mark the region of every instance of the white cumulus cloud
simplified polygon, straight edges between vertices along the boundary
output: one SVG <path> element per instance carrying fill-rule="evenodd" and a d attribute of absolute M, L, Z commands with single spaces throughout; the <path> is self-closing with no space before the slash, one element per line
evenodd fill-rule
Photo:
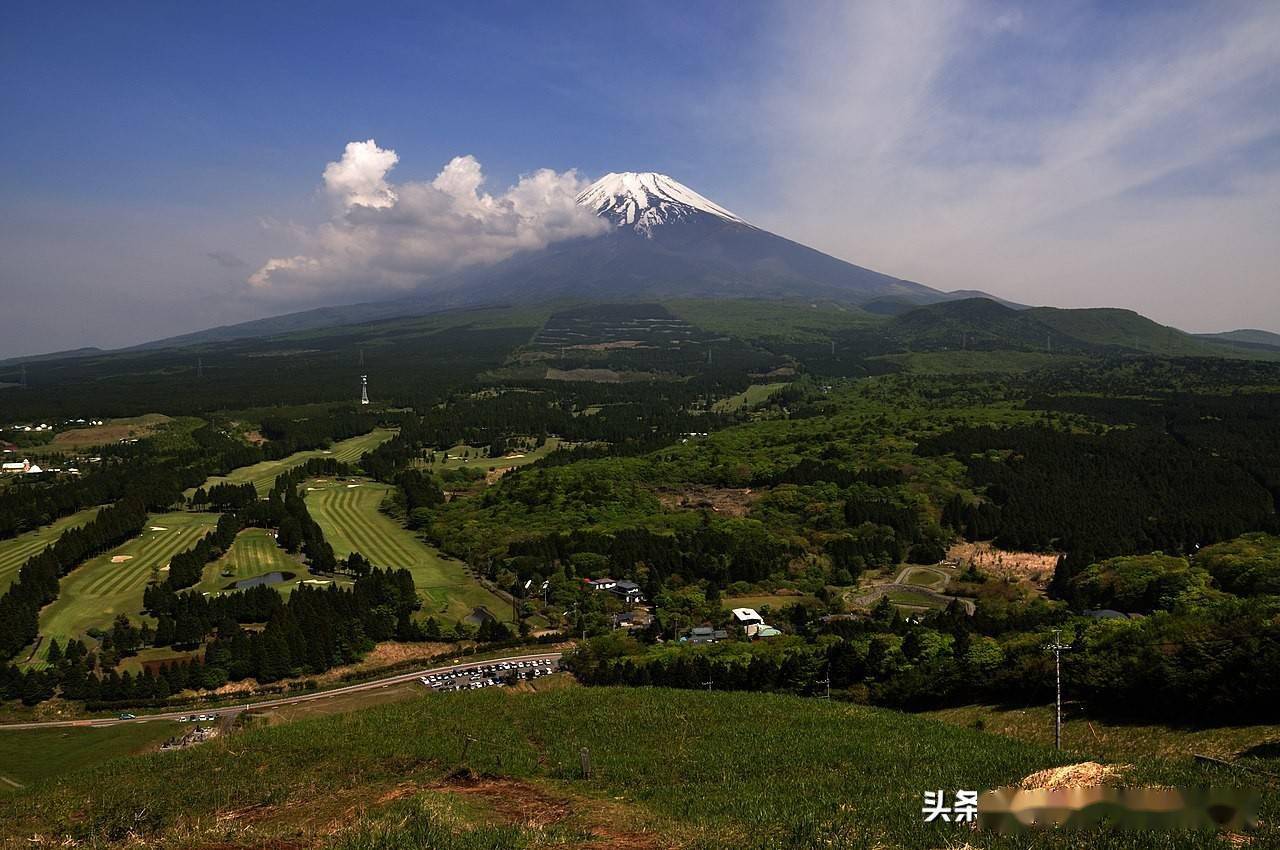
<path fill-rule="evenodd" d="M 524 250 L 535 250 L 560 240 L 606 233 L 608 224 L 574 202 L 575 196 L 587 185 L 575 172 L 541 169 L 525 175 L 497 196 L 483 191 L 485 179 L 481 165 L 472 155 L 454 157 L 431 182 L 410 181 L 393 185 L 386 177 L 400 159 L 394 150 L 381 149 L 373 139 L 348 144 L 340 161 L 328 163 L 323 175 L 326 192 L 339 203 L 333 218 L 316 228 L 291 228 L 298 251 L 269 260 L 247 280 L 256 294 L 276 298 L 306 298 L 356 292 L 383 292 L 428 287 L 443 275 L 471 266 L 495 263 Z"/>

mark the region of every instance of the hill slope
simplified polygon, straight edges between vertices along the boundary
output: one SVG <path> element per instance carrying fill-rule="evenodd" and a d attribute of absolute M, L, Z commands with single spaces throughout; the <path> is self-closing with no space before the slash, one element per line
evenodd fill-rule
<path fill-rule="evenodd" d="M 114 847 L 139 840 L 189 848 L 291 846 L 482 848 L 545 847 L 856 848 L 937 848 L 965 841 L 980 848 L 1026 846 L 945 823 L 923 824 L 920 809 L 924 789 L 987 789 L 1069 760 L 1051 750 L 899 713 L 843 704 L 764 694 L 598 688 L 519 695 L 495 690 L 423 697 L 414 701 L 239 733 L 187 751 L 123 759 L 22 790 L 0 803 L 0 837 L 20 841 L 34 833 L 64 835 Z M 1086 846 L 1103 849 L 1172 847 L 1161 833 L 1089 833 Z M 1127 773 L 1136 783 L 1207 781 L 1201 768 L 1153 763 Z M 1058 832 L 1036 837 L 1039 848 L 1080 847 L 1080 835 Z M 1179 835 L 1179 848 L 1221 847 L 1213 834 Z M 593 777 L 581 779 L 581 749 L 589 750 Z M 1263 811 L 1264 823 L 1275 823 L 1273 793 Z"/>

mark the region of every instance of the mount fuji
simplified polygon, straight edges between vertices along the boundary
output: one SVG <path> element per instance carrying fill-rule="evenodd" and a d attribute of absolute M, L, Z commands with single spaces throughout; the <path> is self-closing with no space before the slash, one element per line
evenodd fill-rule
<path fill-rule="evenodd" d="M 764 230 L 668 176 L 653 172 L 608 173 L 577 196 L 577 202 L 614 225 L 606 235 L 568 240 L 482 268 L 471 269 L 433 286 L 434 294 L 453 305 L 569 298 L 611 299 L 743 297 L 777 299 L 824 299 L 856 305 L 878 300 L 924 304 L 961 297 L 855 265 Z"/>
<path fill-rule="evenodd" d="M 427 283 L 420 292 L 391 300 L 322 308 L 233 325 L 150 343 L 146 347 L 243 338 L 434 312 L 441 309 L 495 304 L 534 303 L 557 299 L 630 301 L 687 298 L 735 298 L 819 300 L 859 306 L 876 313 L 896 314 L 920 305 L 991 295 L 972 290 L 946 292 L 849 263 L 764 230 L 672 178 L 656 172 L 608 173 L 577 196 L 577 203 L 614 225 L 603 235 L 566 240 L 489 265 L 479 266 Z"/>

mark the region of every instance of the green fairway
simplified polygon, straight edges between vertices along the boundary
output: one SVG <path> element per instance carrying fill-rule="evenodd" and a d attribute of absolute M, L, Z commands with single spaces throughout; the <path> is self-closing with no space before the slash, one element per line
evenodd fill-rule
<path fill-rule="evenodd" d="M 309 510 L 340 559 L 357 550 L 376 566 L 409 569 L 424 600 L 424 614 L 434 614 L 453 621 L 465 617 L 482 605 L 501 619 L 510 620 L 510 606 L 467 576 L 462 563 L 447 559 L 397 522 L 379 511 L 379 507 L 391 488 L 386 485 L 367 481 L 355 482 L 307 481 L 306 497 Z"/>
<path fill-rule="evenodd" d="M 31 557 L 37 554 L 54 541 L 66 530 L 83 525 L 89 521 L 96 515 L 98 508 L 93 507 L 62 518 L 51 524 L 0 542 L 0 593 L 4 592 L 17 578 L 22 565 Z"/>
<path fill-rule="evenodd" d="M 141 609 L 143 589 L 154 576 L 164 576 L 161 571 L 175 554 L 191 547 L 216 524 L 219 514 L 179 512 L 152 516 L 143 532 L 137 537 L 77 567 L 62 579 L 59 598 L 40 612 L 39 632 L 47 641 L 55 637 L 61 642 L 82 635 L 93 627 L 108 627 L 119 612 L 137 616 Z M 113 563 L 112 558 L 129 559 Z"/>
<path fill-rule="evenodd" d="M 486 457 L 482 449 L 470 447 L 463 444 L 456 445 L 443 452 L 435 452 L 435 463 L 427 463 L 424 458 L 414 465 L 419 468 L 435 470 L 465 468 L 472 468 L 484 470 L 513 468 L 534 463 L 561 446 L 561 441 L 556 437 L 548 437 L 541 447 L 527 451 L 513 451 L 506 456 L 495 458 Z M 463 451 L 470 451 L 471 457 L 463 457 Z"/>
<path fill-rule="evenodd" d="M 97 764 L 115 757 L 141 752 L 152 748 L 177 733 L 179 726 L 173 722 L 158 721 L 101 728 L 66 728 L 27 730 L 0 730 L 0 796 L 38 781 Z"/>
<path fill-rule="evenodd" d="M 229 550 L 219 559 L 205 566 L 202 582 L 196 588 L 203 592 L 216 592 L 224 590 L 232 583 L 240 580 L 249 579 L 275 572 L 292 573 L 295 577 L 284 583 L 276 583 L 280 590 L 286 584 L 290 586 L 307 577 L 305 565 L 278 546 L 271 530 L 259 528 L 247 528 L 239 534 Z"/>
<path fill-rule="evenodd" d="M 266 496 L 278 475 L 317 457 L 330 457 L 346 463 L 355 463 L 365 453 L 391 438 L 395 432 L 388 429 L 376 429 L 366 434 L 354 437 L 334 444 L 331 449 L 297 452 L 284 458 L 264 462 L 236 469 L 227 475 L 210 477 L 203 485 L 206 489 L 214 484 L 226 482 L 236 484 L 253 483 L 260 497 Z M 187 496 L 195 490 L 189 490 Z"/>

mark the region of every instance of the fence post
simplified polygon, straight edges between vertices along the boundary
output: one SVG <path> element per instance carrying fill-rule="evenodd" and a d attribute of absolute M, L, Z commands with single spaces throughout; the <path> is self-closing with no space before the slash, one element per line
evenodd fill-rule
<path fill-rule="evenodd" d="M 583 779 L 590 779 L 592 774 L 590 755 L 588 748 L 584 747 L 580 749 L 580 764 Z"/>

